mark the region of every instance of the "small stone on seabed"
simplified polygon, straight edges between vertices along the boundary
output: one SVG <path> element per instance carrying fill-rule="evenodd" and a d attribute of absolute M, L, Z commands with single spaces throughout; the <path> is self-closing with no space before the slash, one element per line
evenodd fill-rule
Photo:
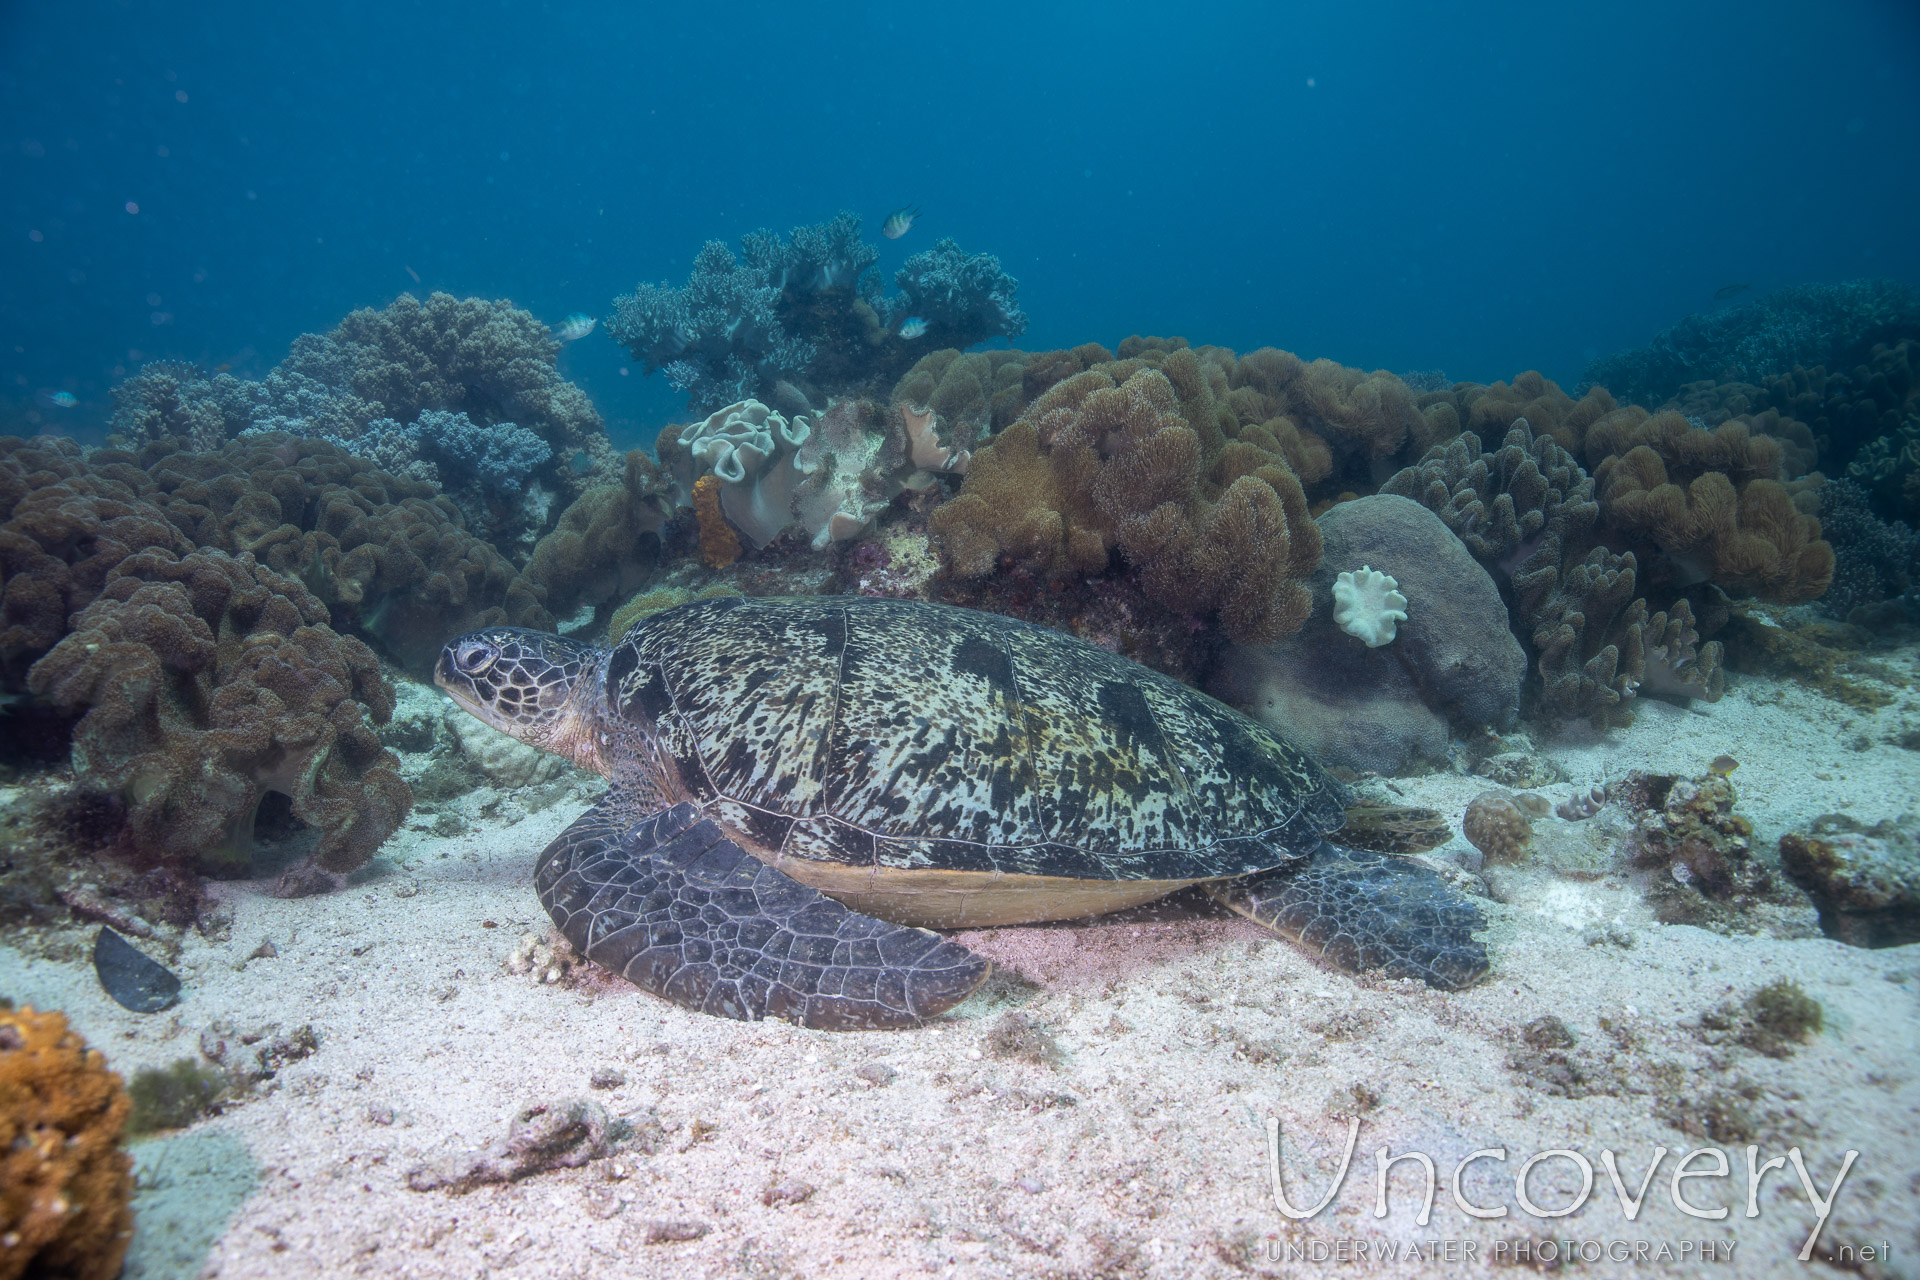
<path fill-rule="evenodd" d="M 691 1241 L 701 1238 L 709 1232 L 710 1227 L 704 1222 L 678 1220 L 652 1220 L 645 1224 L 642 1235 L 646 1244 L 658 1244 Z"/>

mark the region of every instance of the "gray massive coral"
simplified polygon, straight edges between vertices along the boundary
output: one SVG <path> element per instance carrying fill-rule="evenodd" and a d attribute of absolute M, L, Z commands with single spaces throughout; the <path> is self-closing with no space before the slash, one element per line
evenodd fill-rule
<path fill-rule="evenodd" d="M 536 318 L 508 302 L 433 293 L 424 302 L 405 293 L 384 309 L 357 309 L 327 334 L 301 334 L 284 361 L 258 383 L 175 363 L 150 365 L 117 388 L 112 432 L 128 448 L 171 436 L 185 439 L 196 449 L 213 450 L 235 436 L 277 432 L 326 441 L 399 474 L 439 482 L 462 508 L 471 525 L 509 538 L 539 533 L 551 490 L 577 494 L 595 477 L 616 473 L 619 464 L 592 403 L 556 368 L 560 344 Z"/>

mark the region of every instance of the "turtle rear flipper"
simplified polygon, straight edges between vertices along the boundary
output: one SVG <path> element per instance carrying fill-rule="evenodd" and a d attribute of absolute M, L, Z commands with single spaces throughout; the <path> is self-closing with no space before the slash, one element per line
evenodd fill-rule
<path fill-rule="evenodd" d="M 654 993 L 696 1011 L 744 1020 L 779 1017 L 816 1029 L 889 1029 L 915 1025 L 961 1001 L 988 976 L 990 963 L 937 935 L 864 916 L 777 871 L 741 848 L 689 803 L 637 816 L 632 801 L 616 790 L 584 814 L 543 852 L 534 877 L 540 900 L 562 933 L 585 957 Z"/>
<path fill-rule="evenodd" d="M 1486 976 L 1490 966 L 1485 947 L 1472 936 L 1488 924 L 1480 909 L 1452 889 L 1440 875 L 1415 861 L 1323 842 L 1308 860 L 1216 885 L 1210 890 L 1221 903 L 1350 972 L 1377 971 L 1396 977 L 1418 978 L 1441 990 L 1465 989 Z"/>

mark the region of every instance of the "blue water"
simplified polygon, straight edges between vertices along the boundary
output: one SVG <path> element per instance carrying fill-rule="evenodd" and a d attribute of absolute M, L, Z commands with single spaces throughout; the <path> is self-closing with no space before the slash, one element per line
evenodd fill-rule
<path fill-rule="evenodd" d="M 148 358 L 182 357 L 260 377 L 298 335 L 411 289 L 510 297 L 553 324 L 574 310 L 601 315 L 640 279 L 680 281 L 702 241 L 861 213 L 869 240 L 890 208 L 923 204 L 920 226 L 883 248 L 883 273 L 942 235 L 998 256 L 1020 281 L 1029 350 L 1159 332 L 1245 349 L 1270 344 L 1351 364 L 1492 380 L 1532 366 L 1571 386 L 1591 357 L 1641 343 L 1734 282 L 1753 286 L 1741 302 L 1788 283 L 1873 276 L 1919 281 L 1920 8 L 1909 3 L 1509 5 L 1033 5 L 420 5 L 383 2 L 301 6 L 229 3 L 9 5 L 0 19 L 0 428 L 102 432 L 112 383 Z M 639 442 L 685 408 L 660 378 L 644 379 L 602 330 L 563 354 L 622 442 Z"/>

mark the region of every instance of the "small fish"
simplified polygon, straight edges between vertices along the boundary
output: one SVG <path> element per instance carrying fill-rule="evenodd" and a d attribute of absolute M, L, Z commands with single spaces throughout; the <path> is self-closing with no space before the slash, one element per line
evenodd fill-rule
<path fill-rule="evenodd" d="M 586 336 L 593 331 L 597 323 L 597 318 L 576 312 L 568 316 L 555 330 L 555 336 L 563 343 L 570 343 Z"/>
<path fill-rule="evenodd" d="M 1747 283 L 1734 283 L 1723 286 L 1714 292 L 1714 300 L 1726 300 L 1734 297 L 1748 290 L 1751 286 Z"/>
<path fill-rule="evenodd" d="M 911 317 L 902 322 L 898 330 L 899 337 L 906 340 L 913 340 L 921 337 L 928 331 L 928 323 L 923 319 L 916 317 Z"/>
<path fill-rule="evenodd" d="M 403 264 L 404 269 L 416 284 L 422 283 L 422 277 L 409 265 Z"/>
<path fill-rule="evenodd" d="M 919 206 L 907 206 L 896 210 L 889 215 L 883 224 L 882 235 L 889 239 L 899 239 L 909 231 L 921 212 Z"/>
<path fill-rule="evenodd" d="M 1718 756 L 1710 763 L 1709 768 L 1712 773 L 1727 777 L 1739 767 L 1739 762 L 1729 755 L 1722 754 Z"/>
<path fill-rule="evenodd" d="M 215 372 L 223 373 L 231 371 L 233 365 L 229 362 L 223 362 L 215 366 Z"/>
<path fill-rule="evenodd" d="M 74 408 L 78 403 L 77 396 L 67 391 L 50 392 L 42 390 L 38 393 L 36 397 L 44 407 L 54 407 L 65 410 Z"/>

